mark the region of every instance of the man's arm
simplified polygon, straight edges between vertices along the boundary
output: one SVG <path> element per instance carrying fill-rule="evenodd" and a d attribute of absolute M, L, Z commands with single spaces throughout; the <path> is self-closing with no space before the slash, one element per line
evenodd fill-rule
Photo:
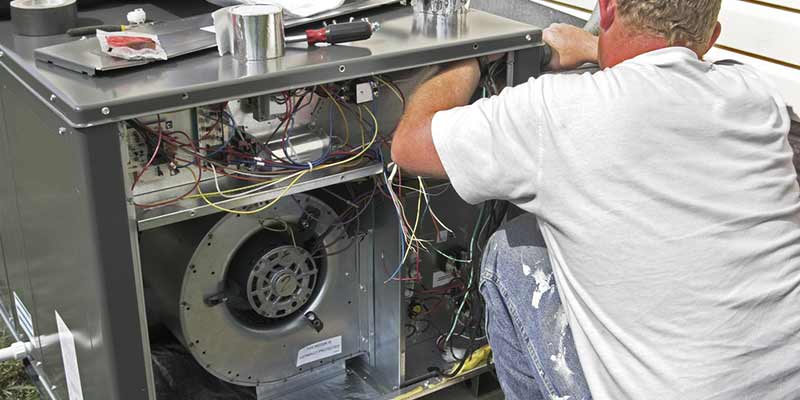
<path fill-rule="evenodd" d="M 434 144 L 431 131 L 433 117 L 437 112 L 447 110 L 468 104 L 480 81 L 480 68 L 477 59 L 470 59 L 451 64 L 444 70 L 418 87 L 408 104 L 405 112 L 394 134 L 391 151 L 393 161 L 404 170 L 417 175 L 440 178 L 448 178 Z"/>
<path fill-rule="evenodd" d="M 419 87 L 408 104 L 406 111 L 395 132 L 392 147 L 392 159 L 399 166 L 410 173 L 429 177 L 448 178 L 432 139 L 432 118 L 437 112 L 467 105 L 478 85 L 480 78 L 480 68 L 477 60 L 471 59 L 454 63 Z M 562 24 L 555 24 L 544 31 L 544 41 L 553 48 L 553 58 L 550 65 L 551 70 L 573 69 L 587 62 L 597 62 L 597 38 L 579 28 Z"/>
<path fill-rule="evenodd" d="M 564 24 L 553 24 L 543 31 L 543 40 L 552 48 L 552 57 L 549 66 L 550 71 L 557 71 L 572 70 L 586 63 L 598 63 L 598 37 L 591 34 L 575 26 Z"/>

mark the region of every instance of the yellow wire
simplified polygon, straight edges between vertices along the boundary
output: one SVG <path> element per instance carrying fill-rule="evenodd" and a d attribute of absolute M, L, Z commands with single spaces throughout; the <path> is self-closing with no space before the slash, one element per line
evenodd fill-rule
<path fill-rule="evenodd" d="M 328 97 L 335 105 L 339 112 L 345 127 L 345 136 L 344 143 L 349 144 L 350 131 L 349 130 L 349 124 L 345 112 L 341 106 L 338 102 L 324 86 L 319 87 L 325 92 Z"/>
<path fill-rule="evenodd" d="M 374 77 L 390 89 L 401 102 L 405 108 L 405 101 L 402 95 L 395 89 L 393 85 L 390 84 L 386 81 L 377 75 Z"/>
<path fill-rule="evenodd" d="M 268 218 L 261 221 L 261 225 L 263 229 L 273 232 L 287 232 L 289 233 L 294 247 L 297 247 L 293 230 L 289 226 L 287 222 L 283 220 L 272 218 Z M 263 224 L 268 221 L 273 221 L 281 223 L 284 227 L 282 229 L 278 229 L 272 228 Z"/>
<path fill-rule="evenodd" d="M 416 240 L 416 233 L 418 226 L 421 212 L 422 196 L 418 196 L 418 201 L 414 227 L 412 229 L 411 233 L 411 237 L 409 241 L 409 246 L 407 246 L 406 251 L 402 260 L 400 264 L 405 263 L 410 252 L 412 247 L 414 247 L 410 245 Z M 420 177 L 420 183 L 422 182 Z"/>
<path fill-rule="evenodd" d="M 254 210 L 234 210 L 223 207 L 209 200 L 205 193 L 204 194 L 198 185 L 198 194 L 208 205 L 220 211 L 236 214 L 245 215 L 252 215 L 257 214 L 271 207 L 283 198 L 294 185 L 304 176 L 312 170 L 304 170 L 299 172 L 296 178 L 290 182 L 276 198 L 264 206 Z M 321 170 L 347 164 L 360 158 L 370 149 L 377 139 L 379 133 L 377 117 L 369 109 L 361 106 L 370 116 L 373 120 L 375 128 L 373 137 L 368 145 L 364 146 L 362 150 L 357 154 L 347 159 L 333 163 L 320 166 L 317 170 Z M 291 175 L 274 182 L 277 183 L 292 177 Z"/>
<path fill-rule="evenodd" d="M 259 187 L 281 183 L 294 177 L 296 174 L 292 174 L 278 179 L 274 179 L 249 185 L 222 191 L 204 193 L 207 195 L 218 196 L 245 191 Z M 346 137 L 345 144 L 349 139 L 349 127 L 344 111 L 338 103 L 334 99 L 334 103 L 339 110 L 339 112 L 345 122 L 346 130 Z M 362 147 L 365 143 L 365 133 L 362 125 L 361 129 Z M 187 199 L 194 199 L 203 197 L 199 194 L 196 194 L 185 197 Z M 362 115 L 361 107 L 359 107 L 359 116 Z M 322 87 L 323 88 L 330 97 L 330 93 Z"/>
<path fill-rule="evenodd" d="M 365 137 L 365 132 L 363 124 L 363 115 L 361 107 L 358 108 L 359 114 L 359 119 L 360 123 L 359 124 L 361 135 L 361 140 L 362 146 L 365 145 L 366 138 Z"/>

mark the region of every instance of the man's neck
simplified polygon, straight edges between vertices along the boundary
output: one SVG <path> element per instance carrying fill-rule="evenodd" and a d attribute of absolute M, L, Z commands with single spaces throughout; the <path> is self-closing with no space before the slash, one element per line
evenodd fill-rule
<path fill-rule="evenodd" d="M 667 39 L 646 33 L 637 32 L 627 28 L 624 23 L 615 23 L 609 30 L 605 31 L 601 34 L 599 42 L 600 50 L 600 63 L 603 68 L 609 68 L 627 60 L 649 52 L 669 47 Z"/>

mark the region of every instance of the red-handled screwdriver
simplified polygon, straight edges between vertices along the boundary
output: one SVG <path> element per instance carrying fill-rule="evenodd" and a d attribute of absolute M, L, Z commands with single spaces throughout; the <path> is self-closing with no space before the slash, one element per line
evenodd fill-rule
<path fill-rule="evenodd" d="M 351 42 L 369 39 L 375 31 L 379 28 L 379 24 L 366 21 L 357 21 L 345 23 L 329 25 L 320 29 L 316 29 L 306 30 L 304 34 L 286 37 L 286 43 L 290 43 L 307 42 L 310 46 L 319 43 L 327 43 L 331 44 Z"/>

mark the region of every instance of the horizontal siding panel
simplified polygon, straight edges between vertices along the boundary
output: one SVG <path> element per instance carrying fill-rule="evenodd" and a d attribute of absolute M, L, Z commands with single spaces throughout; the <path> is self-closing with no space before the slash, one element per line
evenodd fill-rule
<path fill-rule="evenodd" d="M 532 2 L 549 7 L 561 12 L 586 20 L 591 16 L 591 12 L 575 4 L 578 0 L 571 0 L 560 2 L 556 2 L 545 0 L 531 0 Z M 564 4 L 571 5 L 566 7 Z"/>
<path fill-rule="evenodd" d="M 763 3 L 769 5 L 791 9 L 796 10 L 800 12 L 800 0 L 753 0 L 750 2 L 759 3 Z"/>
<path fill-rule="evenodd" d="M 739 0 L 724 0 L 720 20 L 722 24 L 722 34 L 718 43 L 727 47 L 800 66 L 800 14 Z"/>

